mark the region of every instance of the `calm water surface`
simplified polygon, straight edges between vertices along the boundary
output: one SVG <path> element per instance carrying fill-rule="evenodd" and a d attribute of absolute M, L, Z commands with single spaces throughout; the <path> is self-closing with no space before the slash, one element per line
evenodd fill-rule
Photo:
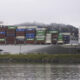
<path fill-rule="evenodd" d="M 36 64 L 0 64 L 0 80 L 80 80 L 80 65 L 56 65 L 44 64 L 40 65 Z"/>

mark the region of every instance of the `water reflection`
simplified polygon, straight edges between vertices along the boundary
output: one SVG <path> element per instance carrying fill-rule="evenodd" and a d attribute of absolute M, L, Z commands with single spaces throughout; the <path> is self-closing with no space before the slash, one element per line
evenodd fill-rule
<path fill-rule="evenodd" d="M 80 68 L 77 66 L 59 66 L 61 67 L 57 66 L 59 67 L 51 67 L 52 72 L 51 70 L 52 75 L 51 73 L 51 78 L 55 80 L 80 80 L 80 76 L 79 78 L 80 74 L 79 70 Z"/>
<path fill-rule="evenodd" d="M 13 64 L 0 64 L 0 80 L 80 80 L 80 66 L 78 65 L 53 65 L 47 64 L 39 65 L 35 64 L 37 65 L 33 64 L 35 65 L 31 64 L 15 64 L 17 65 Z"/>

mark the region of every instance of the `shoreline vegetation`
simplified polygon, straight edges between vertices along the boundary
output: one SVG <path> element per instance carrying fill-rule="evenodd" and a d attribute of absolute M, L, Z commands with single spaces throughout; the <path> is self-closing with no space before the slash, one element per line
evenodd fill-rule
<path fill-rule="evenodd" d="M 25 64 L 30 63 L 37 63 L 35 64 L 41 63 L 41 64 L 45 63 L 58 64 L 79 64 L 80 62 L 80 54 L 40 54 L 36 53 L 38 54 L 0 54 L 0 63 L 27 63 Z"/>

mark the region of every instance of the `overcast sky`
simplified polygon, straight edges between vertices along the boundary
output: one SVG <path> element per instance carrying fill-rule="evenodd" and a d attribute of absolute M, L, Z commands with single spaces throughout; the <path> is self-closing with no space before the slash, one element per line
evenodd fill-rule
<path fill-rule="evenodd" d="M 46 24 L 53 23 L 59 23 L 70 24 L 76 26 L 80 26 L 80 0 L 0 0 L 0 21 L 4 21 L 5 24 L 16 24 L 26 22 L 33 22 L 36 21 L 34 22 L 48 23 Z"/>

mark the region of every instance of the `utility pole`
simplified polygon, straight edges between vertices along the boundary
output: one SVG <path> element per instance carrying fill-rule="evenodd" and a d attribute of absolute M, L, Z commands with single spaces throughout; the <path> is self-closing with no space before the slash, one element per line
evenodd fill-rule
<path fill-rule="evenodd" d="M 20 50 L 19 54 L 21 54 L 21 43 L 20 46 Z"/>

